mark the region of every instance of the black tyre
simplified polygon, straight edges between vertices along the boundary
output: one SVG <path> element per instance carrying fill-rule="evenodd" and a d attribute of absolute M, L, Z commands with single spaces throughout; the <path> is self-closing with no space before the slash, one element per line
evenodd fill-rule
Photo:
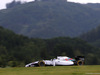
<path fill-rule="evenodd" d="M 44 67 L 45 66 L 45 62 L 43 61 L 39 61 L 38 63 L 40 67 Z"/>
<path fill-rule="evenodd" d="M 84 65 L 84 62 L 80 60 L 78 62 L 77 60 L 77 65 L 82 66 L 80 65 Z"/>

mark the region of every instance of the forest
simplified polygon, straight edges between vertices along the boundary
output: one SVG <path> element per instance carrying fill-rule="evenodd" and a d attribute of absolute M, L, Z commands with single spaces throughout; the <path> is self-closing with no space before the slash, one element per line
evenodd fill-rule
<path fill-rule="evenodd" d="M 25 36 L 17 34 L 16 35 L 13 31 L 3 28 L 4 27 L 0 27 L 0 67 L 8 67 L 6 66 L 15 67 L 20 67 L 25 66 L 25 64 L 38 60 L 47 59 L 57 58 L 56 57 L 61 55 L 66 56 L 70 56 L 68 57 L 75 58 L 73 57 L 78 56 L 80 55 L 85 56 L 85 64 L 91 65 L 95 65 L 100 64 L 100 58 L 97 57 L 100 57 L 100 49 L 93 46 L 87 42 L 82 40 L 78 38 L 63 37 L 59 37 L 48 39 L 33 38 L 29 38 Z"/>
<path fill-rule="evenodd" d="M 67 56 L 73 58 L 76 56 L 85 56 L 85 64 L 88 65 L 100 65 L 100 17 L 100 10 L 99 6 L 100 4 L 82 4 L 70 2 L 63 0 L 41 0 L 36 0 L 33 2 L 26 3 L 22 4 L 20 1 L 16 2 L 15 0 L 10 3 L 7 3 L 7 9 L 0 10 L 0 67 L 23 67 L 28 63 L 39 60 L 56 58 L 58 56 Z"/>

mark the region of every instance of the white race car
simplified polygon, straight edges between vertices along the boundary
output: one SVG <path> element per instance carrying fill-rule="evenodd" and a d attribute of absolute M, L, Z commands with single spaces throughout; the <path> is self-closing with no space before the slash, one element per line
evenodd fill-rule
<path fill-rule="evenodd" d="M 32 67 L 41 66 L 39 67 L 44 66 L 61 66 L 74 65 L 83 65 L 84 63 L 84 56 L 79 56 L 75 57 L 75 59 L 70 58 L 66 56 L 58 56 L 57 59 L 45 60 L 38 61 L 30 63 L 24 66 L 27 67 Z"/>

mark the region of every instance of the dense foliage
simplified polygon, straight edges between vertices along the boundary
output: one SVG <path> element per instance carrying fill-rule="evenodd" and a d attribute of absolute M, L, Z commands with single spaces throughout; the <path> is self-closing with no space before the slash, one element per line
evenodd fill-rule
<path fill-rule="evenodd" d="M 30 37 L 48 38 L 62 36 L 76 36 L 84 32 L 86 32 L 91 29 L 99 25 L 100 23 L 100 12 L 99 10 L 95 10 L 85 5 L 83 5 L 81 4 L 68 2 L 64 0 L 40 0 L 42 1 L 37 0 L 36 1 L 24 4 L 18 5 L 12 8 L 9 8 L 5 10 L 0 10 L 0 25 L 7 28 L 12 30 L 17 33 L 29 36 Z"/>
<path fill-rule="evenodd" d="M 100 58 L 97 57 L 100 57 L 100 49 L 98 48 L 96 48 L 90 45 L 86 42 L 82 40 L 77 38 L 61 37 L 49 39 L 42 39 L 30 38 L 20 35 L 18 35 L 9 30 L 5 29 L 1 27 L 0 28 L 0 67 L 11 66 L 13 67 L 18 66 L 23 66 L 27 63 L 38 60 L 47 59 L 55 58 L 56 56 L 61 55 L 65 55 L 71 57 L 75 58 L 74 57 L 74 56 L 83 55 L 86 57 L 86 64 L 100 64 Z"/>
<path fill-rule="evenodd" d="M 90 43 L 95 46 L 100 48 L 100 26 L 96 27 L 95 29 L 93 29 L 90 31 L 81 35 L 80 38 Z"/>

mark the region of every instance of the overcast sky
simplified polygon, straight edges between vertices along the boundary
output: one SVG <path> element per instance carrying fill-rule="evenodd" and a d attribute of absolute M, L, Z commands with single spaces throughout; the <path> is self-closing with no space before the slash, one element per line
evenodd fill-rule
<path fill-rule="evenodd" d="M 100 0 L 67 0 L 73 2 L 86 3 L 100 3 Z M 5 4 L 10 2 L 14 0 L 0 0 L 0 9 L 4 9 L 5 8 Z M 26 2 L 35 1 L 33 0 L 15 0 L 18 1 L 28 1 Z"/>

